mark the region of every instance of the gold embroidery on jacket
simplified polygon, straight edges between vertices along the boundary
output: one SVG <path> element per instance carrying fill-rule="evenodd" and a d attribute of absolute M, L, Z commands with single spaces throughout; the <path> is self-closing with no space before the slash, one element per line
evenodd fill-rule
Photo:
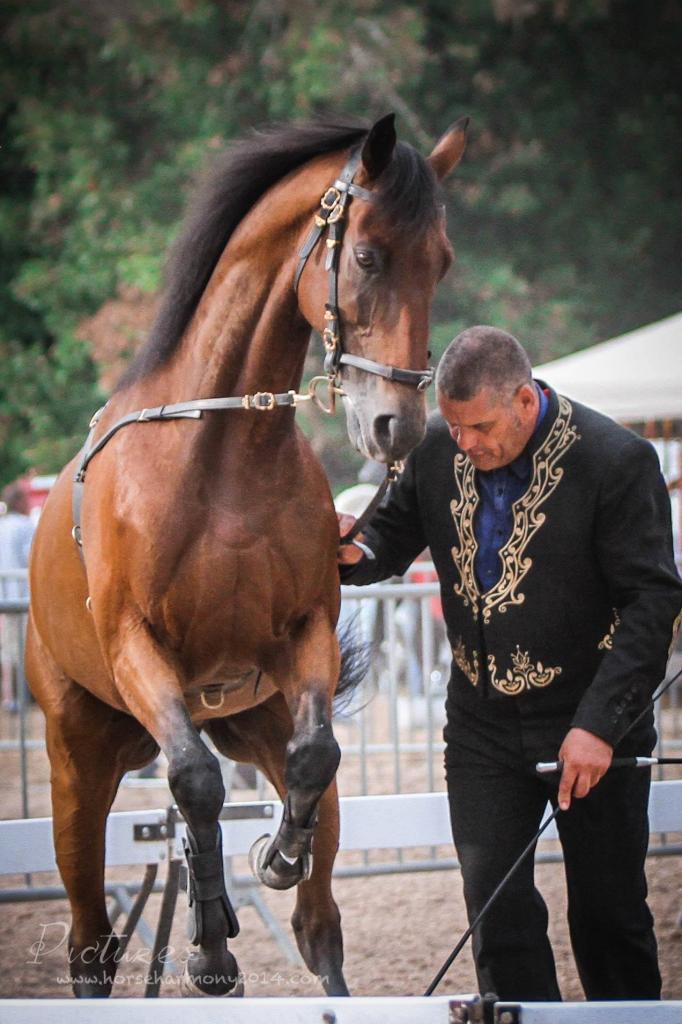
<path fill-rule="evenodd" d="M 451 510 L 457 535 L 458 544 L 452 547 L 451 551 L 454 563 L 460 575 L 460 583 L 454 586 L 455 593 L 462 598 L 465 607 L 471 606 L 474 619 L 478 619 L 478 597 L 479 593 L 474 570 L 474 560 L 478 548 L 473 525 L 475 512 L 480 499 L 474 483 L 475 467 L 466 455 L 459 453 L 454 460 L 454 474 L 460 491 L 460 501 L 451 501 Z"/>
<path fill-rule="evenodd" d="M 457 642 L 452 649 L 453 656 L 455 663 L 472 684 L 474 686 L 478 685 L 479 677 L 479 665 L 478 652 L 474 649 L 472 653 L 472 661 L 469 660 L 465 646 L 462 637 L 459 637 Z"/>
<path fill-rule="evenodd" d="M 498 553 L 503 566 L 500 578 L 490 590 L 481 595 L 476 581 L 474 563 L 478 547 L 474 530 L 474 517 L 480 498 L 475 486 L 475 468 L 466 455 L 459 453 L 454 460 L 454 475 L 459 489 L 460 499 L 450 502 L 458 543 L 450 550 L 461 581 L 454 585 L 455 593 L 461 597 L 465 606 L 471 606 L 474 619 L 478 618 L 479 598 L 482 598 L 483 619 L 486 624 L 490 621 L 494 608 L 504 614 L 509 606 L 522 604 L 526 596 L 518 588 L 532 565 L 533 559 L 524 556 L 527 546 L 547 517 L 539 508 L 550 497 L 563 477 L 563 470 L 558 464 L 571 446 L 580 436 L 570 420 L 573 407 L 565 397 L 559 395 L 559 410 L 546 439 L 533 456 L 533 469 L 529 488 L 512 506 L 513 524 L 511 536 Z"/>
<path fill-rule="evenodd" d="M 548 686 L 563 671 L 560 666 L 545 668 L 540 661 L 532 666 L 528 651 L 521 652 L 518 644 L 515 653 L 511 655 L 511 659 L 513 668 L 508 668 L 504 676 L 498 679 L 498 670 L 495 655 L 488 655 L 488 670 L 491 683 L 497 690 L 507 695 L 517 696 L 524 691 Z"/>
<path fill-rule="evenodd" d="M 614 618 L 607 633 L 598 644 L 598 650 L 607 650 L 609 651 L 613 649 L 613 639 L 616 631 L 621 621 L 617 609 L 613 608 L 613 612 Z"/>
<path fill-rule="evenodd" d="M 513 525 L 511 536 L 499 553 L 503 568 L 500 579 L 483 597 L 483 618 L 486 623 L 490 621 L 492 610 L 497 607 L 500 613 L 504 613 L 509 606 L 522 604 L 526 596 L 518 591 L 519 585 L 532 566 L 533 559 L 524 556 L 524 552 L 535 534 L 545 522 L 545 514 L 539 511 L 542 504 L 551 496 L 563 477 L 563 469 L 557 465 L 571 446 L 580 436 L 570 422 L 573 407 L 565 397 L 559 395 L 559 409 L 555 420 L 545 441 L 533 456 L 533 470 L 529 489 L 512 505 Z"/>

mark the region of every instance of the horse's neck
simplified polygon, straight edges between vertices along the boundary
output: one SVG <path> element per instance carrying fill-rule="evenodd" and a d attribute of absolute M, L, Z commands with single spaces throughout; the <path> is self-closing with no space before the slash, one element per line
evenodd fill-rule
<path fill-rule="evenodd" d="M 113 419 L 133 409 L 213 397 L 241 396 L 259 391 L 282 392 L 299 388 L 311 328 L 299 311 L 293 284 L 298 250 L 315 211 L 315 201 L 335 172 L 339 157 L 330 156 L 314 162 L 268 191 L 256 204 L 233 233 L 177 350 L 168 362 L 115 396 L 109 415 Z M 302 449 L 294 443 L 295 421 L 292 408 L 269 412 L 227 411 L 207 414 L 189 431 L 174 432 L 179 487 L 183 476 L 181 465 L 214 480 L 217 462 L 244 457 L 247 450 L 262 474 L 263 457 L 272 465 L 278 452 L 286 449 L 288 460 L 300 458 Z"/>
<path fill-rule="evenodd" d="M 285 181 L 277 185 L 262 197 L 235 231 L 215 269 L 175 355 L 148 380 L 139 382 L 153 387 L 155 400 L 166 403 L 191 399 L 252 393 L 256 391 L 282 392 L 299 386 L 310 332 L 310 328 L 299 311 L 293 285 L 294 275 L 301 232 L 312 218 L 312 211 L 301 207 L 300 186 Z M 318 195 L 320 185 L 307 183 L 303 194 Z M 324 182 L 332 171 L 325 169 L 314 175 Z M 150 406 L 151 398 L 145 394 L 144 403 Z"/>
<path fill-rule="evenodd" d="M 285 391 L 299 386 L 310 330 L 298 311 L 290 282 L 280 281 L 281 274 L 267 274 L 243 261 L 236 265 L 224 259 L 219 265 L 176 354 L 167 366 L 154 373 L 153 379 L 139 382 L 137 390 L 151 387 L 158 395 L 158 400 L 166 403 L 194 399 L 248 394 L 257 391 Z M 150 397 L 145 393 L 144 403 L 150 405 Z"/>
<path fill-rule="evenodd" d="M 242 394 L 257 391 L 285 391 L 299 385 L 310 330 L 298 311 L 289 274 L 281 271 L 268 272 L 255 261 L 231 262 L 227 253 L 224 267 L 220 265 L 200 306 L 181 353 L 186 366 L 180 373 L 184 382 L 193 377 L 195 386 L 208 395 Z"/>

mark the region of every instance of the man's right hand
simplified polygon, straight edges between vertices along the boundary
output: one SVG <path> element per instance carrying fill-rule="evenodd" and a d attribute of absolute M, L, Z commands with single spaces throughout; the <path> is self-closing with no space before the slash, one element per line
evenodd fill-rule
<path fill-rule="evenodd" d="M 340 544 L 338 549 L 337 558 L 338 563 L 342 565 L 350 565 L 357 564 L 363 557 L 363 552 L 353 543 L 347 544 Z M 340 538 L 345 536 L 352 530 L 357 518 L 349 514 L 337 513 Z M 360 533 L 358 539 L 362 540 L 362 536 Z"/>

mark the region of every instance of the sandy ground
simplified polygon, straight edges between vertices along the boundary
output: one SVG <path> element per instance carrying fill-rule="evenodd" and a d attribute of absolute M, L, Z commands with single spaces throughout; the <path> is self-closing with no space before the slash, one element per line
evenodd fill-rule
<path fill-rule="evenodd" d="M 466 927 L 459 872 L 452 870 L 335 879 L 334 892 L 342 914 L 345 945 L 345 971 L 352 993 L 359 995 L 421 995 Z M 70 996 L 64 942 L 69 920 L 68 904 L 63 900 L 3 905 L 0 938 L 0 997 Z M 245 889 L 241 892 L 247 902 L 239 911 L 241 933 L 230 945 L 244 973 L 248 996 L 322 995 L 321 985 L 300 964 L 292 963 L 266 926 Z M 680 857 L 659 857 L 649 859 L 650 903 L 656 919 L 665 999 L 682 999 L 682 898 Z M 563 995 L 568 999 L 583 999 L 568 941 L 562 864 L 554 863 L 537 865 L 537 881 L 550 909 L 551 933 Z M 21 814 L 18 755 L 12 751 L 0 751 L 0 817 L 11 818 Z M 118 976 L 115 997 L 142 995 L 148 951 L 135 935 Z M 49 814 L 49 772 L 43 750 L 33 750 L 29 757 L 29 794 L 31 815 Z M 468 946 L 442 983 L 439 993 L 465 993 L 477 990 Z M 165 806 L 169 801 L 167 791 L 157 788 L 121 788 L 114 809 Z M 290 892 L 276 893 L 259 886 L 258 895 L 291 937 L 288 922 L 296 895 Z M 401 783 L 404 790 L 425 790 L 422 755 L 415 755 L 401 764 Z M 183 899 L 181 895 L 170 944 L 175 959 L 181 962 L 187 950 Z M 394 764 L 387 754 L 383 766 L 379 757 L 370 772 L 373 792 L 390 792 Z M 349 757 L 341 775 L 341 790 L 349 795 L 358 791 L 358 770 Z M 177 976 L 171 973 L 163 983 L 162 995 L 172 997 L 180 994 Z M 144 915 L 153 929 L 161 897 L 153 896 Z M 112 880 L 141 878 L 141 871 L 120 870 L 107 875 Z M 0 887 L 22 886 L 24 877 L 0 877 Z M 56 875 L 34 876 L 34 884 L 59 884 Z M 38 736 L 42 725 L 33 711 L 28 734 Z M 0 737 L 6 738 L 12 724 L 0 720 Z M 234 799 L 254 799 L 255 792 L 234 792 Z M 340 863 L 352 863 L 353 855 L 342 855 Z M 245 874 L 244 864 L 234 865 L 237 875 Z M 669 841 L 682 842 L 682 836 L 668 836 Z M 444 857 L 453 855 L 450 849 L 440 851 Z"/>

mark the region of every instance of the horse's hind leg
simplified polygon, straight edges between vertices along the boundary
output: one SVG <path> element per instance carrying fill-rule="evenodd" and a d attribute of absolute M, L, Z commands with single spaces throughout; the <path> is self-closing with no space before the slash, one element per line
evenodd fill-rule
<path fill-rule="evenodd" d="M 197 947 L 188 958 L 186 977 L 187 987 L 193 995 L 218 995 L 236 994 L 240 991 L 237 962 L 227 949 L 226 939 L 237 934 L 239 926 L 225 889 L 219 817 L 225 795 L 219 763 L 201 740 L 185 706 L 178 670 L 170 656 L 158 646 L 143 624 L 128 627 L 114 663 L 116 684 L 131 711 L 152 735 L 168 759 L 168 777 L 170 788 L 187 825 L 186 857 L 188 865 L 190 908 L 190 941 Z"/>
<path fill-rule="evenodd" d="M 340 754 L 330 726 L 330 695 L 318 685 L 286 699 L 278 694 L 259 707 L 226 719 L 209 721 L 205 727 L 220 750 L 232 758 L 257 764 L 269 778 L 283 800 L 285 809 L 282 823 L 274 839 L 266 835 L 253 846 L 251 861 L 257 877 L 271 887 L 283 889 L 298 883 L 297 900 L 292 923 L 299 947 L 309 969 L 319 976 L 329 995 L 347 995 L 348 991 L 343 975 L 343 946 L 339 912 L 331 891 L 331 873 L 338 846 L 339 826 L 338 800 L 334 777 Z M 334 636 L 321 629 L 315 636 L 317 657 L 324 653 L 325 639 L 334 678 L 339 671 Z"/>
<path fill-rule="evenodd" d="M 118 939 L 112 932 L 105 903 L 104 882 L 106 819 L 122 774 L 130 767 L 138 767 L 152 759 L 158 750 L 152 740 L 134 720 L 104 704 L 60 673 L 47 654 L 40 650 L 29 630 L 27 667 L 32 688 L 45 711 L 47 748 L 50 759 L 54 836 L 57 863 L 71 905 L 72 923 L 68 943 L 68 954 L 74 994 L 79 997 L 105 997 L 110 994 L 117 966 Z"/>

